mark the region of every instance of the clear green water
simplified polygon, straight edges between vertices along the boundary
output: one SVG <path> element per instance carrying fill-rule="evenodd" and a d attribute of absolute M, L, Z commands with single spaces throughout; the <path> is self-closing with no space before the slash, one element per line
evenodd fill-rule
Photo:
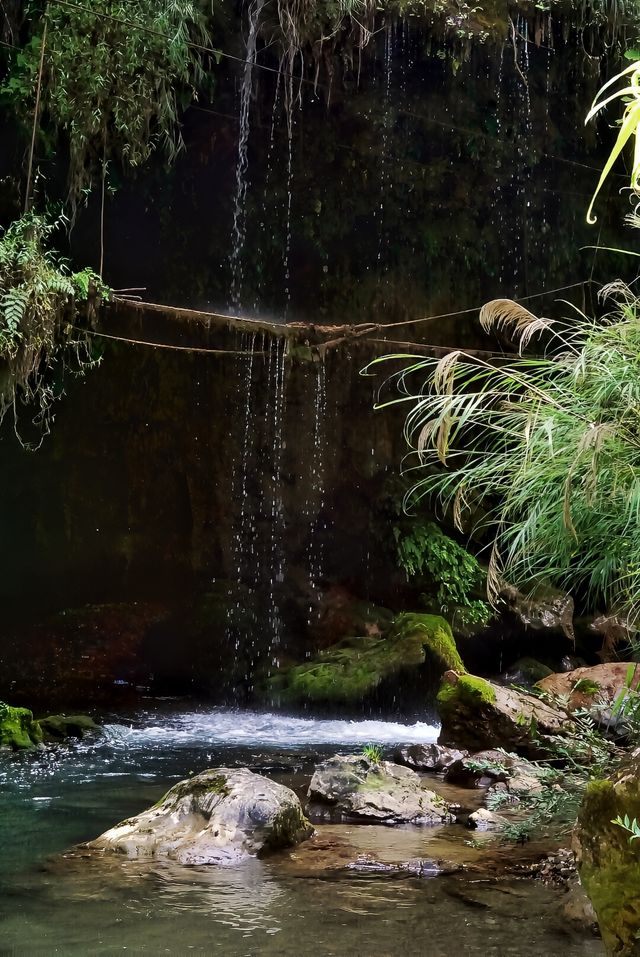
<path fill-rule="evenodd" d="M 240 867 L 223 869 L 141 865 L 116 859 L 101 863 L 77 853 L 63 853 L 154 801 L 177 779 L 215 764 L 240 764 L 271 773 L 303 790 L 314 760 L 327 753 L 357 749 L 363 741 L 397 742 L 434 739 L 435 731 L 426 725 L 409 727 L 381 722 L 318 722 L 225 711 L 175 716 L 135 716 L 129 726 L 113 724 L 101 742 L 33 755 L 2 756 L 0 763 L 0 955 L 206 954 L 240 955 L 377 955 L 427 955 L 433 957 L 456 955 L 602 955 L 601 943 L 573 934 L 561 916 L 562 893 L 532 881 L 496 880 L 470 873 L 419 879 L 396 874 L 363 874 L 345 867 L 363 853 L 391 864 L 415 857 L 452 858 L 464 847 L 465 832 L 460 829 L 385 828 L 330 825 L 319 827 L 315 840 L 290 852 Z"/>

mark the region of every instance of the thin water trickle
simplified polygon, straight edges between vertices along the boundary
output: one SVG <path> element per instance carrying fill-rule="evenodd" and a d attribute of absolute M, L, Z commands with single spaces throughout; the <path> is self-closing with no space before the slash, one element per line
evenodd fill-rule
<path fill-rule="evenodd" d="M 249 9 L 249 29 L 245 54 L 245 63 L 241 93 L 238 151 L 236 167 L 236 185 L 232 234 L 232 250 L 230 258 L 231 278 L 230 308 L 239 313 L 242 306 L 243 269 L 243 258 L 246 230 L 246 198 L 248 186 L 248 151 L 250 128 L 250 110 L 253 87 L 253 68 L 256 61 L 257 43 L 260 16 L 265 0 L 252 0 Z"/>
<path fill-rule="evenodd" d="M 378 228 L 377 272 L 380 280 L 388 265 L 386 256 L 388 244 L 388 237 L 385 230 L 385 202 L 391 189 L 389 150 L 390 131 L 392 123 L 391 91 L 393 37 L 392 27 L 386 28 L 384 40 L 384 105 L 382 119 L 382 135 L 379 164 L 380 174 L 380 196 L 377 211 L 373 212 L 377 219 Z"/>
<path fill-rule="evenodd" d="M 503 43 L 500 50 L 499 64 L 496 91 L 496 138 L 498 146 L 497 154 L 499 158 L 496 164 L 496 176 L 494 190 L 494 207 L 496 218 L 496 233 L 501 239 L 504 235 L 504 199 L 502 183 L 503 173 L 503 128 L 501 112 L 503 93 L 503 73 L 505 44 Z M 504 269 L 505 265 L 504 242 L 502 242 L 499 260 L 498 285 L 500 291 L 504 281 Z"/>
<path fill-rule="evenodd" d="M 271 407 L 272 432 L 270 554 L 270 579 L 268 620 L 271 643 L 271 663 L 273 667 L 279 667 L 279 650 L 282 639 L 282 620 L 279 597 L 284 580 L 285 560 L 285 521 L 282 482 L 282 461 L 285 448 L 284 427 L 286 399 L 285 377 L 286 337 L 281 337 L 275 341 L 275 355 L 271 358 L 272 346 L 270 346 L 269 395 Z"/>
<path fill-rule="evenodd" d="M 287 175 L 285 221 L 285 241 L 283 261 L 284 281 L 284 318 L 287 319 L 291 296 L 290 275 L 291 227 L 291 220 L 293 185 L 293 137 L 296 114 L 296 106 L 301 108 L 301 94 L 294 103 L 293 88 L 293 75 L 288 77 L 286 103 L 287 125 Z"/>
<path fill-rule="evenodd" d="M 273 99 L 263 192 L 261 204 L 260 233 L 260 240 L 257 252 L 260 258 L 260 267 L 258 271 L 256 291 L 256 297 L 254 301 L 254 311 L 259 313 L 262 302 L 265 280 L 270 280 L 266 274 L 265 252 L 269 247 L 269 230 L 273 228 L 271 204 L 271 197 L 274 169 L 274 146 L 277 121 L 280 105 L 282 82 L 282 74 L 279 70 L 276 79 L 276 85 Z"/>
<path fill-rule="evenodd" d="M 311 625 L 313 616 L 317 610 L 324 570 L 324 532 L 326 528 L 326 522 L 324 514 L 325 498 L 325 486 L 324 482 L 326 450 L 325 443 L 326 403 L 326 369 L 324 359 L 315 366 L 313 450 L 311 462 L 311 473 L 308 485 L 307 515 L 309 522 L 309 549 L 308 553 L 309 571 L 309 580 L 311 596 L 309 605 L 308 624 Z"/>
<path fill-rule="evenodd" d="M 235 594 L 231 596 L 230 606 L 236 611 L 227 620 L 227 643 L 230 647 L 233 640 L 237 658 L 241 646 L 249 651 L 252 641 L 252 636 L 240 633 L 239 624 L 245 604 L 241 595 L 241 586 L 250 575 L 254 561 L 255 537 L 253 533 L 254 518 L 251 511 L 248 490 L 248 480 L 251 464 L 252 440 L 252 408 L 253 374 L 256 339 L 256 333 L 244 334 L 241 341 L 240 361 L 245 367 L 240 369 L 239 381 L 241 398 L 244 403 L 242 414 L 242 443 L 240 455 L 235 461 L 233 485 L 234 500 L 239 503 L 239 514 L 233 534 L 231 548 L 233 570 L 236 587 Z"/>

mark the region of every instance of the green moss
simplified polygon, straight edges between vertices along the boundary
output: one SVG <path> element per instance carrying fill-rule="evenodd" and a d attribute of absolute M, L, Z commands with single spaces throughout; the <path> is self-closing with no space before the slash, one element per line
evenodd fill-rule
<path fill-rule="evenodd" d="M 496 700 L 495 692 L 489 683 L 481 678 L 467 674 L 462 674 L 455 683 L 447 681 L 443 681 L 437 696 L 438 707 L 450 707 L 458 700 L 473 706 L 479 706 L 485 704 L 493 704 Z"/>
<path fill-rule="evenodd" d="M 397 617 L 386 637 L 375 635 L 346 638 L 330 648 L 318 653 L 316 658 L 306 663 L 286 666 L 267 680 L 267 697 L 278 699 L 284 703 L 296 703 L 304 701 L 331 704 L 350 704 L 359 702 L 378 687 L 381 683 L 406 669 L 420 667 L 429 659 L 442 671 L 449 669 L 464 670 L 450 627 L 444 619 L 435 615 L 405 613 Z"/>
<path fill-rule="evenodd" d="M 449 625 L 442 617 L 435 615 L 411 613 L 403 613 L 395 619 L 393 631 L 401 640 L 418 641 L 422 647 L 428 648 L 445 670 L 454 670 L 458 672 L 465 672 L 466 670 L 458 651 L 453 634 Z"/>
<path fill-rule="evenodd" d="M 636 842 L 630 842 L 627 832 L 612 823 L 614 818 L 628 814 L 631 819 L 640 817 L 640 781 L 635 774 L 623 770 L 620 780 L 593 780 L 586 788 L 578 820 L 578 832 L 581 859 L 580 872 L 581 881 L 593 904 L 607 952 L 623 956 L 640 954 L 637 935 L 640 935 L 640 848 Z"/>
<path fill-rule="evenodd" d="M 48 716 L 39 720 L 39 724 L 45 740 L 55 742 L 64 740 L 70 737 L 81 738 L 86 734 L 100 731 L 99 726 L 87 715 L 59 715 Z"/>
<path fill-rule="evenodd" d="M 290 846 L 296 844 L 310 836 L 313 832 L 313 828 L 302 812 L 300 808 L 290 804 L 283 808 L 273 821 L 268 839 L 264 848 L 273 849 Z"/>
<path fill-rule="evenodd" d="M 0 748 L 10 748 L 14 750 L 26 750 L 34 747 L 42 742 L 42 732 L 38 723 L 34 721 L 32 712 L 28 709 L 13 707 L 0 701 Z"/>

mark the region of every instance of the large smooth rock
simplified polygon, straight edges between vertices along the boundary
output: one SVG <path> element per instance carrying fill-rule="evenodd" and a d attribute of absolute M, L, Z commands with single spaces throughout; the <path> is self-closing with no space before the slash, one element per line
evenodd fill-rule
<path fill-rule="evenodd" d="M 361 703 L 385 683 L 403 679 L 429 662 L 437 678 L 448 668 L 464 669 L 449 624 L 438 615 L 403 613 L 396 618 L 388 634 L 382 637 L 375 633 L 346 639 L 327 649 L 321 651 L 313 658 L 301 664 L 285 665 L 266 681 L 265 698 L 279 704 L 314 703 L 328 705 L 352 705 Z"/>
<path fill-rule="evenodd" d="M 341 756 L 337 755 L 320 764 L 315 771 L 308 790 L 309 800 L 327 804 L 348 820 L 391 825 L 405 823 L 431 825 L 454 822 L 454 818 L 450 813 L 447 804 L 435 793 L 423 787 L 420 777 L 412 770 L 386 761 L 377 763 L 360 756 Z"/>
<path fill-rule="evenodd" d="M 458 747 L 473 751 L 500 748 L 530 757 L 538 757 L 547 753 L 548 737 L 566 735 L 573 727 L 566 712 L 542 701 L 537 697 L 519 692 L 475 676 L 448 671 L 444 676 L 437 698 L 437 703 L 441 721 L 441 729 L 438 744 Z"/>
<path fill-rule="evenodd" d="M 628 763 L 608 780 L 593 781 L 587 787 L 574 832 L 574 848 L 577 858 L 581 882 L 594 906 L 603 940 L 608 954 L 623 957 L 640 954 L 640 841 L 629 841 L 630 834 L 612 821 L 618 817 L 640 821 L 640 749 L 631 756 Z"/>
<path fill-rule="evenodd" d="M 626 692 L 628 676 L 631 675 L 630 687 L 635 690 L 640 683 L 640 664 L 633 662 L 610 662 L 589 667 L 581 667 L 569 672 L 552 674 L 537 683 L 537 687 L 554 697 L 562 699 L 568 710 L 573 711 L 590 706 L 595 702 L 610 707 L 622 691 Z"/>
<path fill-rule="evenodd" d="M 272 849 L 294 845 L 310 836 L 313 829 L 304 816 L 298 797 L 289 788 L 244 769 L 217 768 L 208 770 L 175 785 L 155 806 L 115 826 L 87 845 L 90 849 L 120 853 L 135 859 L 168 859 L 184 865 L 230 865 Z"/>

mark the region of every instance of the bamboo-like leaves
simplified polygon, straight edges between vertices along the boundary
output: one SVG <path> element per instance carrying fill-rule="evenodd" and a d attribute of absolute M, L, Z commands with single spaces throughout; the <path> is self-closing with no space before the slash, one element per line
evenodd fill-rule
<path fill-rule="evenodd" d="M 588 122 L 614 101 L 622 99 L 627 101 L 617 138 L 601 174 L 587 212 L 587 222 L 594 224 L 598 219 L 593 213 L 595 202 L 605 182 L 617 160 L 630 140 L 635 139 L 630 181 L 631 189 L 637 193 L 640 188 L 640 140 L 637 129 L 640 125 L 640 62 L 635 62 L 605 83 L 596 96 L 585 122 Z M 601 100 L 603 93 L 622 79 L 629 77 L 629 85 Z"/>
<path fill-rule="evenodd" d="M 570 333 L 561 338 L 554 329 L 545 356 L 518 356 L 492 363 L 457 350 L 443 359 L 407 357 L 403 368 L 389 380 L 401 388 L 401 401 L 409 405 L 404 432 L 410 448 L 406 463 L 409 474 L 415 476 L 414 497 L 429 497 L 433 505 L 450 514 L 459 530 L 474 524 L 477 537 L 484 538 L 490 558 L 489 594 L 495 601 L 504 579 L 523 587 L 545 580 L 567 589 L 577 588 L 595 603 L 623 609 L 631 615 L 640 614 L 640 304 L 627 287 L 614 283 L 603 291 L 613 307 L 605 322 L 595 323 L 583 314 L 572 320 Z M 511 329 L 524 341 L 530 330 L 542 330 L 541 319 L 514 303 L 503 299 L 489 304 L 482 317 L 485 328 Z"/>

